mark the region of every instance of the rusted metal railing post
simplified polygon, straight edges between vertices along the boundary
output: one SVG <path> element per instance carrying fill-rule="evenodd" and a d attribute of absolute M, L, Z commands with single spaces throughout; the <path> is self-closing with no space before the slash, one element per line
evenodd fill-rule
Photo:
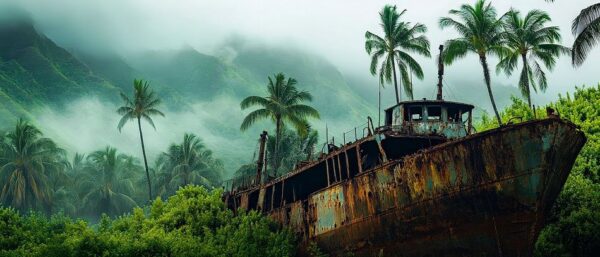
<path fill-rule="evenodd" d="M 443 100 L 442 88 L 443 84 L 444 67 L 443 60 L 443 52 L 444 46 L 442 45 L 439 46 L 440 53 L 438 59 L 438 83 L 437 87 L 438 87 L 437 95 L 436 99 L 439 100 Z"/>
<path fill-rule="evenodd" d="M 472 111 L 469 111 L 468 114 L 468 134 L 471 134 L 472 132 Z"/>
<path fill-rule="evenodd" d="M 358 164 L 358 172 L 359 174 L 362 173 L 362 159 L 360 151 L 360 144 L 357 144 L 355 150 L 356 148 L 356 156 Z"/>
<path fill-rule="evenodd" d="M 328 187 L 331 183 L 329 168 L 328 161 L 326 160 L 328 160 L 326 156 L 325 159 L 325 166 L 326 168 L 327 182 Z"/>

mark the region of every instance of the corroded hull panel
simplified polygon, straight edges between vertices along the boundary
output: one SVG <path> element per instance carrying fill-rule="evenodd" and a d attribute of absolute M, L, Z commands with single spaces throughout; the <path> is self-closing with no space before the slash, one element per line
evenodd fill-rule
<path fill-rule="evenodd" d="M 438 145 L 396 161 L 391 161 L 374 170 L 362 173 L 312 194 L 307 200 L 294 202 L 270 211 L 271 217 L 294 230 L 301 238 L 305 246 L 310 242 L 316 242 L 320 248 L 334 256 L 342 256 L 351 251 L 356 256 L 376 256 L 381 252 L 386 256 L 529 256 L 545 217 L 565 182 L 578 153 L 585 142 L 585 136 L 573 124 L 557 119 L 548 119 L 508 126 Z"/>

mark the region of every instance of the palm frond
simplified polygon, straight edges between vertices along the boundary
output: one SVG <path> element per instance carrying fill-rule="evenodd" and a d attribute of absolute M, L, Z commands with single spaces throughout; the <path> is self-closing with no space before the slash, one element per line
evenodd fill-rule
<path fill-rule="evenodd" d="M 574 66 L 580 66 L 584 62 L 592 48 L 600 41 L 600 19 L 597 19 L 589 23 L 585 28 L 583 28 L 578 34 L 573 44 L 572 51 L 572 62 Z"/>
<path fill-rule="evenodd" d="M 240 104 L 241 109 L 246 109 L 253 106 L 260 106 L 265 107 L 269 105 L 269 100 L 259 96 L 249 96 L 242 100 L 242 101 Z"/>
<path fill-rule="evenodd" d="M 596 3 L 582 10 L 581 10 L 580 14 L 576 17 L 572 24 L 572 33 L 577 36 L 582 33 L 588 27 L 600 18 L 600 3 Z"/>
<path fill-rule="evenodd" d="M 418 62 L 409 55 L 406 53 L 402 51 L 396 51 L 396 53 L 399 59 L 398 61 L 399 63 L 401 62 L 405 64 L 409 67 L 411 71 L 417 78 L 422 80 L 424 78 L 424 74 L 422 69 Z"/>
<path fill-rule="evenodd" d="M 534 62 L 534 74 L 537 79 L 537 83 L 539 87 L 540 90 L 544 92 L 547 89 L 548 85 L 546 75 L 542 68 L 538 62 Z M 537 93 L 537 87 L 534 87 L 534 89 Z"/>
<path fill-rule="evenodd" d="M 402 83 L 403 89 L 405 93 L 409 98 L 410 99 L 414 99 L 413 92 L 413 87 L 412 82 L 410 79 L 410 75 L 406 64 L 404 63 L 399 63 L 400 77 L 402 81 Z"/>
<path fill-rule="evenodd" d="M 155 129 L 156 129 L 155 125 L 151 117 L 146 113 L 144 113 L 143 115 L 142 113 L 142 118 L 147 122 Z"/>
<path fill-rule="evenodd" d="M 126 113 L 120 120 L 117 127 L 120 132 L 124 126 L 128 121 L 133 119 L 135 118 L 132 113 Z"/>
<path fill-rule="evenodd" d="M 298 105 L 293 105 L 288 107 L 288 113 L 294 114 L 289 116 L 293 116 L 303 118 L 309 118 L 307 117 L 316 118 L 320 118 L 319 112 L 317 110 L 310 106 L 301 104 L 296 104 Z"/>
<path fill-rule="evenodd" d="M 445 64 L 451 64 L 456 60 L 462 58 L 466 56 L 470 50 L 473 51 L 472 47 L 469 42 L 466 41 L 462 39 L 452 39 L 454 40 L 449 40 L 446 42 L 443 55 Z"/>
<path fill-rule="evenodd" d="M 266 109 L 258 109 L 248 114 L 244 119 L 240 127 L 241 130 L 244 131 L 248 129 L 255 123 L 259 120 L 262 119 L 266 119 L 271 118 L 272 114 L 272 112 Z"/>

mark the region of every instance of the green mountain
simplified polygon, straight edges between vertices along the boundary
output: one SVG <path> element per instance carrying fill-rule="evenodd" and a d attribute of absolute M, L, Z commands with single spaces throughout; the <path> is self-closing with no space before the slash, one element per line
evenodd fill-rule
<path fill-rule="evenodd" d="M 32 25 L 26 22 L 8 22 L 0 24 L 0 75 L 0 121 L 12 121 L 21 116 L 30 117 L 32 109 L 44 106 L 60 106 L 67 101 L 85 96 L 113 97 L 118 92 L 116 87 L 104 79 L 94 74 L 91 69 L 68 52 L 43 35 L 39 34 Z"/>
<path fill-rule="evenodd" d="M 224 45 L 223 47 L 235 52 L 235 57 L 230 59 L 203 54 L 189 47 L 180 50 L 170 51 L 159 51 L 149 52 L 129 59 L 131 65 L 148 79 L 154 82 L 162 90 L 174 92 L 186 102 L 206 101 L 220 95 L 228 95 L 240 100 L 249 95 L 264 95 L 268 76 L 281 72 L 298 80 L 298 87 L 312 93 L 314 97 L 313 103 L 326 119 L 350 119 L 348 123 L 353 125 L 352 121 L 361 121 L 375 109 L 369 106 L 366 100 L 357 94 L 349 87 L 341 73 L 330 63 L 320 57 L 295 49 L 286 49 L 264 46 L 257 46 L 249 47 L 237 45 Z"/>

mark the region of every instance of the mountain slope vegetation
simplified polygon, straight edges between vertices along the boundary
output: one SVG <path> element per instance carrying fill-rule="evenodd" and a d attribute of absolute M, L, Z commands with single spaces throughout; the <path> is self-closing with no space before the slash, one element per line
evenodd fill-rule
<path fill-rule="evenodd" d="M 43 35 L 39 34 L 32 25 L 26 22 L 13 22 L 0 24 L 0 38 L 4 38 L 0 43 L 0 97 L 5 98 L 0 104 L 4 110 L 8 110 L 12 115 L 3 116 L 2 118 L 12 120 L 17 116 L 28 116 L 33 108 L 48 105 L 53 105 L 57 106 L 69 100 L 88 95 L 97 95 L 105 98 L 113 97 L 118 91 L 116 87 L 104 79 L 94 74 L 91 69 L 68 52 Z"/>

